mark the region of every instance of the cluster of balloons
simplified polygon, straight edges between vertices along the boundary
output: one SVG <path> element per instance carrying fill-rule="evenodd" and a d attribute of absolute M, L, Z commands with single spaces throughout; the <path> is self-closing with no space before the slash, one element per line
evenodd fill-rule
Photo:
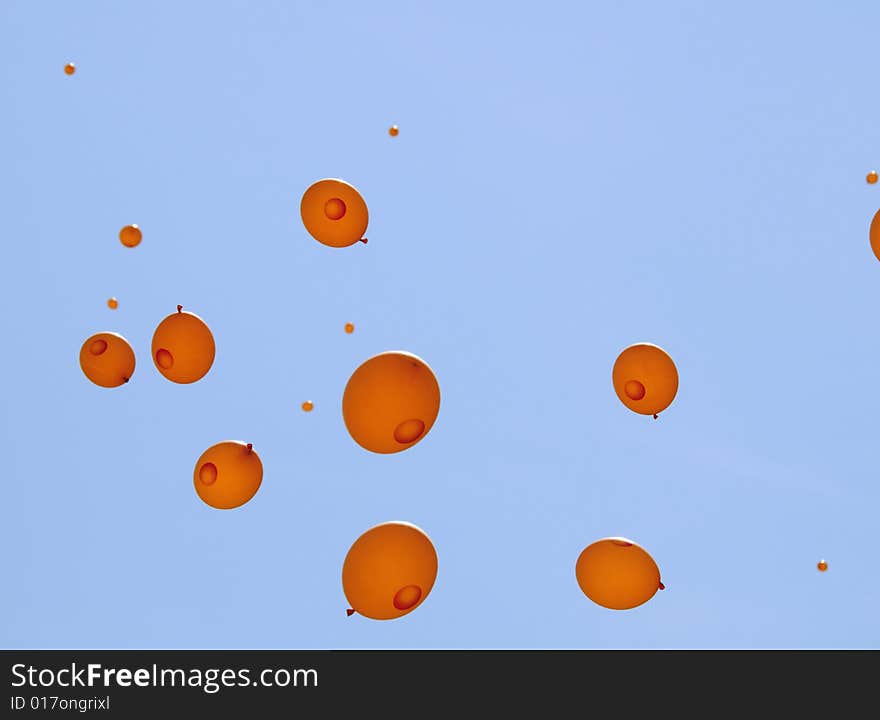
<path fill-rule="evenodd" d="M 399 350 L 380 353 L 366 360 L 353 371 L 343 391 L 342 420 L 354 443 L 374 454 L 394 454 L 412 448 L 427 436 L 438 418 L 441 400 L 440 386 L 431 367 L 415 354 Z M 350 606 L 347 612 L 382 621 L 402 617 L 421 605 L 429 595 L 437 578 L 438 556 L 432 541 L 423 530 L 407 522 L 393 521 L 372 527 L 355 540 L 343 561 L 342 588 Z M 586 546 L 575 561 L 575 578 L 583 594 L 597 605 L 614 610 L 630 610 L 647 602 L 664 587 L 657 563 L 643 547 L 624 537 L 605 537 Z M 619 400 L 631 412 L 656 418 L 674 402 L 680 381 L 675 363 L 667 352 L 653 343 L 639 342 L 622 349 L 612 366 L 612 386 Z M 211 508 L 230 510 L 248 503 L 261 489 L 264 465 L 251 443 L 229 440 L 212 445 L 199 456 L 192 473 L 196 495 Z M 324 178 L 307 187 L 299 206 L 304 229 L 318 242 L 334 249 L 367 242 L 368 207 L 357 188 L 339 178 Z M 201 380 L 213 366 L 216 351 L 213 333 L 201 318 L 179 306 L 154 329 L 150 353 L 157 371 L 172 383 L 189 384 Z M 85 376 L 99 387 L 114 388 L 130 382 L 136 368 L 135 353 L 129 341 L 115 332 L 99 332 L 86 339 L 80 350 L 80 365 Z M 120 229 L 119 240 L 127 248 L 137 247 L 143 240 L 139 225 L 131 224 Z M 871 222 L 870 239 L 874 254 L 880 259 L 880 210 Z M 304 412 L 312 412 L 315 404 L 309 399 L 300 406 Z M 63 68 L 68 76 L 76 72 L 73 62 Z M 867 174 L 867 183 L 876 184 L 877 172 Z M 387 130 L 391 138 L 399 135 L 397 124 Z M 115 296 L 106 302 L 112 310 L 119 306 Z M 816 565 L 822 573 L 828 569 L 824 559 Z M 346 322 L 344 332 L 352 334 L 355 325 Z"/>
<path fill-rule="evenodd" d="M 213 335 L 203 320 L 193 313 L 183 311 L 179 304 L 176 311 L 161 321 L 155 330 L 152 341 L 152 357 L 157 370 L 167 379 L 180 384 L 188 384 L 198 381 L 209 371 L 214 362 L 215 348 Z M 96 385 L 109 388 L 118 387 L 130 381 L 135 369 L 135 354 L 130 343 L 121 335 L 111 332 L 99 332 L 86 339 L 80 349 L 80 366 L 86 377 Z"/>

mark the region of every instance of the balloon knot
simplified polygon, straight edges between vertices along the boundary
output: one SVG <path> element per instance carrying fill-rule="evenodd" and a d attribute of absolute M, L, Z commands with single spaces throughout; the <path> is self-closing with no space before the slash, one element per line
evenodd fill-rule
<path fill-rule="evenodd" d="M 130 379 L 129 377 L 123 376 L 123 381 L 124 383 L 128 383 Z"/>
<path fill-rule="evenodd" d="M 658 414 L 654 413 L 656 414 L 653 414 L 653 419 L 657 420 L 658 418 Z"/>
<path fill-rule="evenodd" d="M 661 590 L 665 590 L 665 586 L 661 581 L 659 584 L 659 589 Z"/>
<path fill-rule="evenodd" d="M 251 453 L 252 451 L 253 446 L 252 443 L 247 443 L 246 447 L 248 453 Z"/>
<path fill-rule="evenodd" d="M 368 242 L 368 239 L 364 237 L 365 238 L 361 238 L 360 241 L 361 242 L 365 244 L 369 243 Z"/>
<path fill-rule="evenodd" d="M 180 312 L 181 314 L 183 305 L 177 305 L 177 310 L 179 314 Z"/>
<path fill-rule="evenodd" d="M 347 608 L 349 609 L 346 609 L 346 615 L 349 617 L 355 613 L 355 610 L 351 608 Z"/>

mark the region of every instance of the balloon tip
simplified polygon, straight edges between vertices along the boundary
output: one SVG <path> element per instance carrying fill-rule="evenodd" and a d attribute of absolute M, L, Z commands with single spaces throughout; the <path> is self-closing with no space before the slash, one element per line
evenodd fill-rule
<path fill-rule="evenodd" d="M 346 614 L 348 617 L 352 616 L 355 612 L 355 610 L 351 608 L 347 608 L 349 609 L 346 609 Z"/>
<path fill-rule="evenodd" d="M 130 379 L 129 377 L 123 376 L 123 378 L 122 378 L 124 383 L 128 383 Z"/>
<path fill-rule="evenodd" d="M 178 304 L 177 307 L 177 312 L 179 313 L 183 312 L 182 311 L 183 306 Z"/>
<path fill-rule="evenodd" d="M 665 590 L 665 585 L 661 582 L 659 582 L 659 590 Z"/>
<path fill-rule="evenodd" d="M 252 452 L 253 444 L 251 443 L 247 443 L 246 448 L 248 453 L 250 453 Z"/>
<path fill-rule="evenodd" d="M 653 419 L 657 420 L 658 418 L 658 414 L 654 413 L 656 414 L 653 414 Z"/>
<path fill-rule="evenodd" d="M 368 240 L 365 236 L 364 238 L 361 238 L 360 241 L 361 242 L 365 244 L 369 243 L 368 242 Z"/>

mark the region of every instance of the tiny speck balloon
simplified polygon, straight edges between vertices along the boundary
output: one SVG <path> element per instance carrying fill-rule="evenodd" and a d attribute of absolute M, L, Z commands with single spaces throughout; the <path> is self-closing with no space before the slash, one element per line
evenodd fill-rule
<path fill-rule="evenodd" d="M 397 125 L 393 125 L 389 128 L 388 132 L 391 137 L 397 137 L 399 133 L 399 129 Z"/>
<path fill-rule="evenodd" d="M 75 73 L 76 69 L 75 64 L 71 62 L 72 63 L 67 63 L 64 68 L 64 70 L 65 74 L 69 75 L 73 75 Z"/>
<path fill-rule="evenodd" d="M 828 570 L 828 565 L 826 561 L 823 559 L 817 563 L 817 568 L 820 572 L 824 572 Z"/>
<path fill-rule="evenodd" d="M 125 247 L 132 248 L 140 244 L 142 237 L 142 233 L 137 224 L 132 224 L 124 227 L 120 230 L 119 237 L 120 241 Z"/>
<path fill-rule="evenodd" d="M 107 300 L 107 305 L 110 309 L 114 310 L 118 308 L 118 300 L 114 297 L 112 297 Z"/>
<path fill-rule="evenodd" d="M 344 327 L 345 333 L 350 334 L 354 332 L 354 325 L 351 323 L 346 323 Z"/>
<path fill-rule="evenodd" d="M 304 412 L 309 412 L 313 410 L 314 406 L 313 402 L 309 401 L 306 401 L 302 403 L 301 407 Z"/>
<path fill-rule="evenodd" d="M 866 175 L 866 180 L 868 184 L 876 184 L 878 181 L 878 173 L 875 171 L 871 171 Z"/>

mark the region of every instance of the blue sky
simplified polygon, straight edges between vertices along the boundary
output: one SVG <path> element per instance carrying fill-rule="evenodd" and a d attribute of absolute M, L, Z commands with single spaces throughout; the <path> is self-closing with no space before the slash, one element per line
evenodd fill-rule
<path fill-rule="evenodd" d="M 876 2 L 467 3 L 246 2 L 54 3 L 8 0 L 0 5 L 0 194 L 3 414 L 5 500 L 0 508 L 1 646 L 11 648 L 880 648 L 876 449 L 879 268 L 866 235 L 880 192 L 863 178 L 880 164 Z M 423 442 L 396 456 L 370 455 L 348 436 L 341 417 L 341 393 L 351 372 L 368 357 L 391 348 L 412 351 L 433 366 L 443 394 L 439 419 Z M 348 616 L 339 573 L 349 545 L 371 525 L 391 519 L 411 521 L 431 535 L 440 569 L 432 594 L 414 613 L 389 623 Z M 584 546 L 609 534 L 630 537 L 654 555 L 667 589 L 636 610 L 614 613 L 591 603 L 575 584 L 574 563 Z M 676 360 L 681 380 L 678 397 L 658 422 L 626 411 L 613 392 L 610 369 L 619 350 L 638 340 L 658 343 Z M 370 207 L 369 244 L 334 250 L 311 240 L 298 217 L 300 196 L 312 181 L 340 176 L 358 187 Z M 213 511 L 192 488 L 192 467 L 205 448 L 226 438 L 252 442 L 264 461 L 264 483 L 253 501 L 235 511 Z M 148 356 L 153 329 L 178 303 L 202 316 L 214 331 L 218 354 L 210 374 L 192 386 L 174 385 L 159 375 Z M 87 382 L 76 361 L 83 340 L 101 330 L 119 331 L 133 343 L 138 365 L 129 385 L 109 391 Z M 116 233 L 126 223 L 139 223 L 145 238 L 137 249 L 122 248 Z"/>

